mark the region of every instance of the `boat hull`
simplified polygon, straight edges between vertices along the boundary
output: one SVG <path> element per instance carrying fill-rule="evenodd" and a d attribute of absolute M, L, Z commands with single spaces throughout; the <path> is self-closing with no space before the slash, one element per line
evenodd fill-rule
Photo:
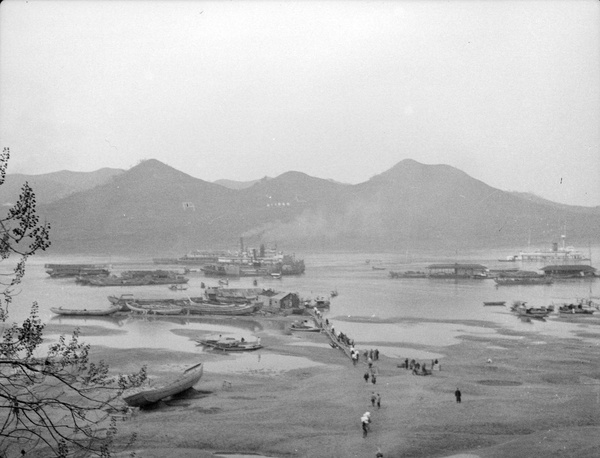
<path fill-rule="evenodd" d="M 113 314 L 122 308 L 118 305 L 114 305 L 106 309 L 65 309 L 61 307 L 51 307 L 50 310 L 54 313 L 59 315 L 80 316 L 105 316 Z"/>
<path fill-rule="evenodd" d="M 185 313 L 197 315 L 225 315 L 232 316 L 249 315 L 256 312 L 260 306 L 256 304 L 238 304 L 234 303 L 228 304 L 214 304 L 192 303 L 188 303 L 182 306 Z"/>
<path fill-rule="evenodd" d="M 130 389 L 125 391 L 122 396 L 123 400 L 130 406 L 135 407 L 141 407 L 153 404 L 167 397 L 175 395 L 193 387 L 199 381 L 203 374 L 203 364 L 200 363 L 189 368 L 180 375 L 173 377 L 167 377 L 159 380 L 149 387 L 139 387 Z"/>
<path fill-rule="evenodd" d="M 126 305 L 130 311 L 146 314 L 157 315 L 179 315 L 183 312 L 183 308 L 178 306 L 158 303 L 159 304 L 145 304 L 129 303 L 129 301 Z"/>

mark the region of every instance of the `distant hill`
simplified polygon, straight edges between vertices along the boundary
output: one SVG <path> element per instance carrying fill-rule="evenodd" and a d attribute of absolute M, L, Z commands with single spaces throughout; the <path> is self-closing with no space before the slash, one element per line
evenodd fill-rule
<path fill-rule="evenodd" d="M 288 249 L 334 249 L 405 250 L 411 247 L 438 249 L 514 246 L 531 237 L 532 242 L 548 244 L 559 239 L 564 223 L 568 222 L 569 243 L 599 243 L 600 209 L 568 206 L 530 199 L 523 196 L 493 188 L 455 168 L 445 165 L 424 165 L 412 160 L 405 160 L 365 182 L 355 185 L 343 184 L 291 171 L 267 180 L 260 180 L 249 187 L 234 189 L 197 179 L 155 160 L 147 160 L 99 185 L 38 207 L 39 213 L 52 224 L 52 251 L 90 253 L 181 254 L 195 248 L 230 248 L 238 245 L 241 236 L 250 244 L 275 241 Z"/>
<path fill-rule="evenodd" d="M 570 210 L 582 212 L 587 213 L 594 213 L 600 210 L 600 206 L 592 207 L 574 206 L 553 202 L 536 195 L 532 193 L 522 192 L 518 192 L 514 191 L 510 193 L 528 201 L 537 203 L 545 205 L 554 206 L 561 209 L 566 210 Z"/>
<path fill-rule="evenodd" d="M 236 190 L 248 188 L 257 183 L 261 181 L 265 181 L 271 179 L 270 177 L 265 177 L 259 180 L 245 181 L 237 181 L 225 179 L 216 180 L 214 183 L 226 187 L 230 189 L 236 189 Z"/>
<path fill-rule="evenodd" d="M 14 203 L 20 194 L 21 189 L 24 183 L 28 182 L 36 194 L 38 204 L 50 203 L 74 193 L 86 190 L 105 183 L 125 171 L 121 169 L 103 168 L 93 172 L 80 172 L 62 171 L 39 175 L 7 174 L 5 182 L 0 188 L 0 204 L 5 206 Z"/>

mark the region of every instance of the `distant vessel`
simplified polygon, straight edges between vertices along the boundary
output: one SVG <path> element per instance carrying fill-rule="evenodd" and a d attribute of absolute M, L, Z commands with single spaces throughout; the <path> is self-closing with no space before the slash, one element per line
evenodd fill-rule
<path fill-rule="evenodd" d="M 109 275 L 109 266 L 104 264 L 45 264 L 46 273 L 54 278 L 71 277 L 94 275 Z"/>
<path fill-rule="evenodd" d="M 183 284 L 190 280 L 171 271 L 157 270 L 152 271 L 125 271 L 119 276 L 112 275 L 108 276 L 91 276 L 77 277 L 76 283 L 94 286 L 127 286 Z"/>
<path fill-rule="evenodd" d="M 230 253 L 226 251 L 195 250 L 194 250 L 178 258 L 153 258 L 153 262 L 156 264 L 171 264 L 194 265 L 202 265 L 217 262 L 222 257 L 230 255 Z"/>
<path fill-rule="evenodd" d="M 428 271 L 428 278 L 437 279 L 483 279 L 488 278 L 488 268 L 479 264 L 465 264 L 455 263 L 453 264 L 433 264 L 427 267 Z"/>
<path fill-rule="evenodd" d="M 530 285 L 543 284 L 548 285 L 553 283 L 553 280 L 544 276 L 538 276 L 524 276 L 498 277 L 493 279 L 497 285 Z"/>
<path fill-rule="evenodd" d="M 547 250 L 522 251 L 517 255 L 507 257 L 506 260 L 510 260 L 513 257 L 515 261 L 517 260 L 525 262 L 536 262 L 540 261 L 545 262 L 551 262 L 565 264 L 586 261 L 590 261 L 590 258 L 585 256 L 581 251 L 576 250 L 570 246 L 566 246 L 566 235 L 564 232 L 561 236 L 562 243 L 560 247 L 558 242 L 554 242 L 551 249 Z"/>

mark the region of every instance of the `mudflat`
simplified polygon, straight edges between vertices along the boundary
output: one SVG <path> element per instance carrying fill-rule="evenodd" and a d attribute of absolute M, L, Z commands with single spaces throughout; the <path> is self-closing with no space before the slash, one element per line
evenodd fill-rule
<path fill-rule="evenodd" d="M 375 363 L 376 384 L 362 378 L 368 366 L 363 356 L 356 366 L 338 349 L 330 347 L 324 334 L 308 333 L 299 337 L 267 331 L 258 334 L 264 347 L 262 355 L 269 353 L 308 358 L 316 365 L 290 370 L 257 370 L 218 374 L 207 369 L 195 389 L 145 410 L 136 409 L 118 424 L 118 443 L 124 445 L 134 432 L 137 436 L 135 443 L 117 456 L 127 456 L 134 450 L 137 457 L 215 457 L 217 453 L 279 457 L 375 457 L 379 447 L 385 458 L 469 456 L 485 458 L 516 457 L 600 457 L 600 328 L 597 323 L 584 328 L 585 332 L 568 339 L 535 334 L 500 331 L 497 336 L 465 336 L 455 345 L 443 347 L 415 345 L 414 349 L 443 354 L 441 369 L 427 376 L 417 376 L 400 366 L 405 360 L 381 355 Z M 146 364 L 150 378 L 181 371 L 201 360 L 208 362 L 230 357 L 223 354 L 163 351 L 152 349 L 113 349 L 97 346 L 92 349 L 92 359 L 104 359 L 114 372 L 130 372 Z M 363 437 L 360 419 L 365 411 L 371 412 L 372 422 L 367 436 Z M 381 408 L 371 405 L 371 392 L 381 394 Z M 378 342 L 374 340 L 356 349 L 377 348 Z M 459 404 L 454 397 L 457 387 L 463 393 Z"/>

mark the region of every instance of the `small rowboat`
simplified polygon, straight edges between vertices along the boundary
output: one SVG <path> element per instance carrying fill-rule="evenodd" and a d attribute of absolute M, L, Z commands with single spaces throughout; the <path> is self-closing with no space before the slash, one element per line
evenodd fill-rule
<path fill-rule="evenodd" d="M 145 314 L 160 315 L 180 315 L 184 309 L 182 307 L 172 304 L 163 303 L 141 304 L 133 302 L 127 302 L 127 306 L 129 310 L 139 313 Z"/>
<path fill-rule="evenodd" d="M 203 373 L 203 364 L 199 363 L 187 369 L 181 374 L 166 377 L 159 379 L 148 385 L 129 389 L 124 391 L 122 395 L 123 400 L 130 406 L 137 407 L 145 406 L 153 404 L 167 397 L 178 394 L 194 386 L 200 379 Z"/>
<path fill-rule="evenodd" d="M 492 301 L 488 302 L 483 302 L 484 306 L 505 306 L 506 302 L 504 301 Z"/>
<path fill-rule="evenodd" d="M 50 310 L 54 313 L 60 315 L 83 316 L 103 316 L 110 315 L 120 310 L 120 305 L 114 305 L 106 309 L 71 309 L 60 307 L 51 307 Z"/>

